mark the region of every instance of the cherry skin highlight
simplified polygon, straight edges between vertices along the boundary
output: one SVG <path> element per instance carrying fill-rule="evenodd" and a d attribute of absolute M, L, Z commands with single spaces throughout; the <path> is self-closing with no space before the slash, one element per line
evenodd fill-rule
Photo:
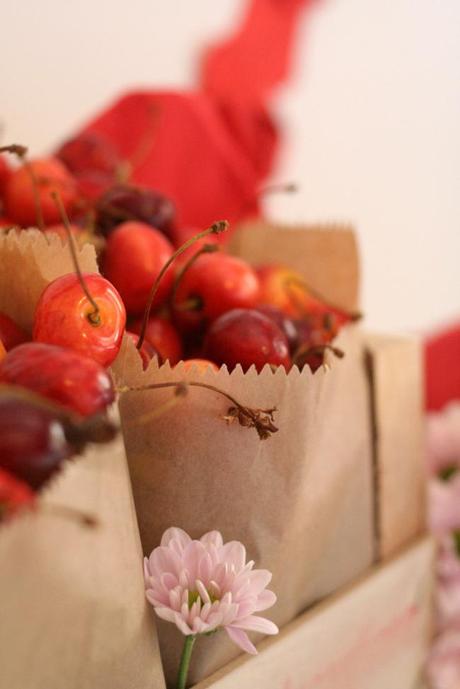
<path fill-rule="evenodd" d="M 115 286 L 119 292 L 128 311 L 133 314 L 141 314 L 145 308 L 151 288 L 164 265 L 173 254 L 173 248 L 170 242 L 158 231 L 144 223 L 136 222 L 125 222 L 112 232 L 108 239 L 104 259 L 104 273 Z M 173 271 L 168 269 L 160 283 L 158 291 L 153 302 L 153 308 L 160 306 L 167 298 L 172 287 L 173 279 Z"/>
<path fill-rule="evenodd" d="M 174 365 L 182 358 L 183 350 L 181 340 L 176 330 L 169 320 L 156 316 L 151 316 L 148 322 L 145 334 L 145 339 L 158 353 L 162 361 L 169 360 L 170 364 Z M 142 318 L 133 322 L 130 329 L 134 333 L 139 334 L 142 326 Z"/>
<path fill-rule="evenodd" d="M 201 329 L 229 310 L 237 308 L 251 308 L 256 305 L 259 297 L 259 281 L 254 271 L 249 264 L 242 260 L 222 253 L 200 255 L 185 273 L 178 286 L 172 306 L 175 322 L 181 330 L 188 331 Z"/>
<path fill-rule="evenodd" d="M 60 277 L 49 284 L 43 292 L 36 307 L 33 334 L 34 341 L 57 345 L 75 350 L 95 360 L 103 366 L 109 366 L 117 356 L 120 348 L 126 321 L 126 312 L 120 296 L 114 286 L 99 274 L 84 274 L 84 279 L 93 298 L 99 309 L 99 313 L 94 315 L 94 308 L 84 293 L 76 274 L 72 273 Z"/>
<path fill-rule="evenodd" d="M 239 363 L 245 372 L 253 364 L 260 373 L 265 364 L 277 366 L 284 366 L 287 370 L 291 365 L 288 341 L 284 334 L 280 329 L 271 319 L 255 310 L 251 309 L 235 309 L 222 315 L 211 325 L 205 340 L 205 354 L 213 361 L 220 365 L 225 363 L 230 371 Z"/>
<path fill-rule="evenodd" d="M 30 336 L 8 316 L 0 311 L 0 338 L 6 350 L 8 351 L 14 347 L 30 340 Z"/>
<path fill-rule="evenodd" d="M 115 395 L 112 379 L 107 371 L 95 361 L 73 350 L 53 345 L 33 342 L 20 345 L 12 350 L 0 363 L 0 383 L 19 385 L 53 401 L 82 416 L 87 416 L 105 411 L 108 405 L 114 401 Z"/>
<path fill-rule="evenodd" d="M 60 161 L 54 158 L 35 159 L 29 163 L 37 182 L 37 189 L 45 224 L 60 223 L 60 213 L 51 195 L 53 191 L 58 193 L 67 212 L 71 212 L 78 199 L 78 193 L 76 181 Z M 35 198 L 34 186 L 27 166 L 23 165 L 12 173 L 7 181 L 4 192 L 5 214 L 15 222 L 25 227 L 37 225 L 37 212 Z"/>
<path fill-rule="evenodd" d="M 262 304 L 264 305 L 258 306 L 256 310 L 271 319 L 277 325 L 287 338 L 289 344 L 290 352 L 292 353 L 298 345 L 298 331 L 292 319 L 287 316 L 282 310 L 275 306 L 268 304 Z"/>

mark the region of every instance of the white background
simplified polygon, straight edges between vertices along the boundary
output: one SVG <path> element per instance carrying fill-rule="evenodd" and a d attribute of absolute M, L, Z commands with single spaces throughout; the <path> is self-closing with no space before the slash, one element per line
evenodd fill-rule
<path fill-rule="evenodd" d="M 356 224 L 360 235 L 363 263 L 363 303 L 369 325 L 380 329 L 425 330 L 460 314 L 460 0 L 319 0 L 311 18 L 299 30 L 293 77 L 278 95 L 275 106 L 286 127 L 286 147 L 275 178 L 286 181 L 296 180 L 302 189 L 296 197 L 272 199 L 269 212 L 280 220 L 349 220 Z M 123 89 L 134 85 L 185 87 L 193 85 L 197 55 L 205 43 L 230 28 L 244 10 L 245 0 L 80 0 L 76 2 L 0 0 L 0 118 L 4 125 L 3 140 L 27 143 L 35 154 L 44 152 Z"/>

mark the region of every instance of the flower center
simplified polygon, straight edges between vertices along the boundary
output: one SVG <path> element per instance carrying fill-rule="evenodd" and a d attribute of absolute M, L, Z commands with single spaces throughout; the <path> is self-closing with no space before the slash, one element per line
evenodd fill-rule
<path fill-rule="evenodd" d="M 202 607 L 206 602 L 201 596 L 199 592 L 195 590 L 188 592 L 188 606 L 190 610 L 195 602 L 200 601 Z M 220 600 L 216 595 L 207 589 L 206 590 L 210 599 L 211 605 L 215 602 Z"/>

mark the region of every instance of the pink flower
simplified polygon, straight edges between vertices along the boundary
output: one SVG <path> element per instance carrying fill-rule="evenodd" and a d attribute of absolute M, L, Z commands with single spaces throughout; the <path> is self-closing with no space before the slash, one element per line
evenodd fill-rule
<path fill-rule="evenodd" d="M 202 634 L 224 628 L 231 640 L 248 653 L 257 654 L 256 649 L 247 636 L 246 631 L 254 631 L 266 634 L 278 634 L 278 629 L 273 622 L 254 614 L 267 609 L 276 602 L 276 594 L 266 589 L 272 577 L 270 571 L 253 569 L 254 561 L 246 562 L 246 550 L 240 542 L 232 541 L 224 544 L 221 534 L 217 531 L 208 532 L 198 540 L 193 540 L 180 528 L 170 528 L 163 535 L 160 546 L 154 549 L 149 558 L 144 558 L 144 568 L 146 596 L 160 618 L 175 624 L 184 635 Z"/>

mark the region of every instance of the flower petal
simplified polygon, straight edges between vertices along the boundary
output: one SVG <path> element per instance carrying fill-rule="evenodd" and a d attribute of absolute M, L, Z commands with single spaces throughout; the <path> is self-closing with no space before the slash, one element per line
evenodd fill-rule
<path fill-rule="evenodd" d="M 235 566 L 235 571 L 238 572 L 244 568 L 246 561 L 246 550 L 242 543 L 238 541 L 230 541 L 221 547 L 221 556 L 223 561 Z"/>
<path fill-rule="evenodd" d="M 258 595 L 256 605 L 255 603 L 254 611 L 259 612 L 267 609 L 271 607 L 276 603 L 277 597 L 275 593 L 270 590 L 264 590 Z"/>
<path fill-rule="evenodd" d="M 217 548 L 221 548 L 223 544 L 223 540 L 222 536 L 220 532 L 216 530 L 207 533 L 202 536 L 200 540 L 203 545 L 207 548 L 211 545 Z"/>
<path fill-rule="evenodd" d="M 190 543 L 191 539 L 189 535 L 182 529 L 177 527 L 171 527 L 165 531 L 162 537 L 160 545 L 168 548 L 169 543 L 173 539 L 179 543 L 183 549 Z"/>
<path fill-rule="evenodd" d="M 256 595 L 265 589 L 272 579 L 272 575 L 270 571 L 263 569 L 257 569 L 247 573 L 246 577 L 247 576 L 250 582 L 250 591 L 251 595 Z"/>
<path fill-rule="evenodd" d="M 232 623 L 233 627 L 259 632 L 265 634 L 277 634 L 279 631 L 278 627 L 271 621 L 265 618 L 253 615 L 249 615 L 248 617 L 240 619 Z"/>
<path fill-rule="evenodd" d="M 250 640 L 245 632 L 232 626 L 226 626 L 225 629 L 230 639 L 238 646 L 244 651 L 250 654 L 255 655 L 257 654 L 257 650 Z"/>
<path fill-rule="evenodd" d="M 175 616 L 174 611 L 169 608 L 165 607 L 155 607 L 155 612 L 157 616 L 166 621 L 175 623 Z"/>

